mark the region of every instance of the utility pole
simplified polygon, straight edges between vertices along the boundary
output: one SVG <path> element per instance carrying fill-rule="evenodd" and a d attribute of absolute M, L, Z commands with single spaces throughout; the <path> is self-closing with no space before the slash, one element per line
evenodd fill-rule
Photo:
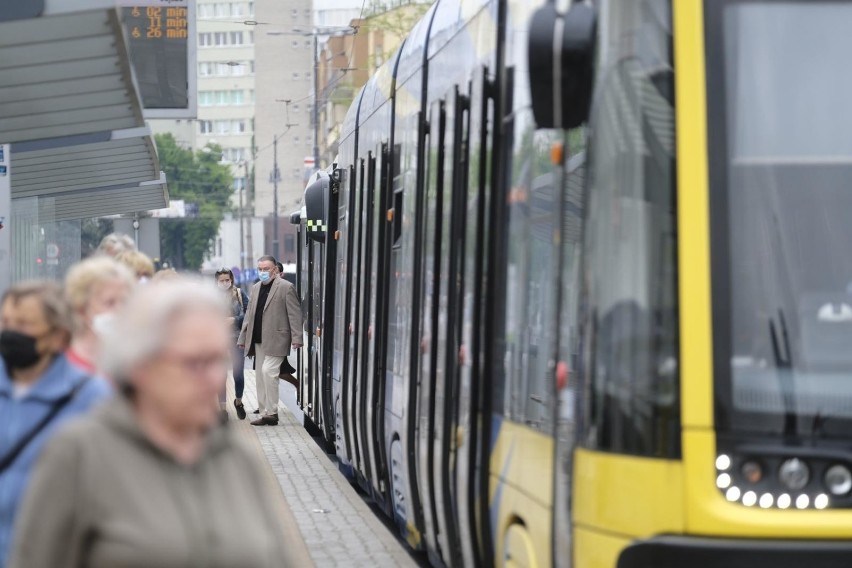
<path fill-rule="evenodd" d="M 280 174 L 278 166 L 278 155 L 277 148 L 278 136 L 276 135 L 273 142 L 274 154 L 274 164 L 273 171 L 271 175 L 273 186 L 273 241 L 272 239 L 273 250 L 272 254 L 277 260 L 279 257 L 279 238 L 278 185 L 280 178 Z"/>
<path fill-rule="evenodd" d="M 318 75 L 319 67 L 318 36 L 317 29 L 313 35 L 314 43 L 314 101 L 313 110 L 314 132 L 314 142 L 313 147 L 314 167 L 316 171 L 320 168 L 319 143 L 319 79 Z"/>
<path fill-rule="evenodd" d="M 244 201 L 244 194 L 248 184 L 248 164 L 247 160 L 243 160 L 242 166 L 243 164 L 245 175 L 245 182 L 240 190 L 239 199 L 239 266 L 241 274 L 245 269 L 245 258 L 246 254 L 245 249 L 245 239 L 244 222 L 245 218 Z"/>
<path fill-rule="evenodd" d="M 246 238 L 246 248 L 245 257 L 254 257 L 253 240 L 254 202 L 251 184 L 251 179 L 248 168 L 246 163 L 246 188 L 248 192 L 247 199 L 247 204 L 250 214 L 248 217 L 248 226 Z M 254 265 L 255 259 L 251 258 L 249 262 L 243 260 L 243 265 L 253 267 Z"/>

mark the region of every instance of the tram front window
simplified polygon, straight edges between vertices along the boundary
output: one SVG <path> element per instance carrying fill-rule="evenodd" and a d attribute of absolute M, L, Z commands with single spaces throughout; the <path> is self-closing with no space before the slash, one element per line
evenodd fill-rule
<path fill-rule="evenodd" d="M 713 2 L 707 2 L 708 122 L 710 152 L 715 365 L 717 380 L 717 425 L 720 429 L 792 436 L 830 437 L 848 434 L 852 419 L 852 108 L 852 75 L 846 72 L 852 47 L 852 2 Z"/>

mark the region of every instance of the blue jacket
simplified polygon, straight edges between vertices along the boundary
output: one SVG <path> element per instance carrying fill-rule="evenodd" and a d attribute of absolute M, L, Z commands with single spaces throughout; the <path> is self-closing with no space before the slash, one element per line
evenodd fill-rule
<path fill-rule="evenodd" d="M 66 395 L 82 380 L 88 376 L 69 362 L 62 354 L 49 367 L 43 377 L 38 380 L 24 396 L 16 399 L 13 394 L 13 386 L 4 364 L 0 359 L 0 460 L 17 444 L 50 410 L 56 401 Z M 11 545 L 13 524 L 16 512 L 24 493 L 36 460 L 46 441 L 61 423 L 86 411 L 96 403 L 111 395 L 111 388 L 105 380 L 98 378 L 91 378 L 61 411 L 28 445 L 8 468 L 0 474 L 0 568 L 4 567 Z"/>

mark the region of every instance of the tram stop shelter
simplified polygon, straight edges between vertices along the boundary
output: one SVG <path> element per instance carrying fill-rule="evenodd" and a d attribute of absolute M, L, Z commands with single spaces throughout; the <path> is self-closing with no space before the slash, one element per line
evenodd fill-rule
<path fill-rule="evenodd" d="M 15 0 L 0 0 L 0 224 L 0 293 L 14 281 L 26 278 L 60 276 L 62 264 L 80 260 L 80 219 L 150 210 L 169 206 L 165 175 L 161 172 L 150 130 L 146 127 L 115 0 L 36 0 L 23 3 Z"/>

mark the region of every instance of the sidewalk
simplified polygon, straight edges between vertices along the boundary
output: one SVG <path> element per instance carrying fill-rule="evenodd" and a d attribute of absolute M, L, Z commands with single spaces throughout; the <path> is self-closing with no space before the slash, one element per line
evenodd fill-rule
<path fill-rule="evenodd" d="M 376 567 L 413 567 L 418 565 L 403 544 L 383 523 L 338 470 L 334 463 L 308 434 L 287 406 L 279 400 L 279 422 L 277 426 L 253 427 L 248 423 L 254 417 L 250 413 L 245 421 L 237 420 L 233 406 L 233 382 L 229 380 L 228 396 L 231 421 L 262 454 L 269 466 L 268 473 L 277 480 L 286 504 L 281 513 L 282 523 L 288 530 L 299 530 L 303 547 L 294 544 L 290 561 L 292 566 L 343 567 L 363 566 Z M 245 369 L 246 384 L 243 400 L 248 413 L 257 408 L 254 370 Z M 286 385 L 287 392 L 296 393 L 291 385 Z"/>

